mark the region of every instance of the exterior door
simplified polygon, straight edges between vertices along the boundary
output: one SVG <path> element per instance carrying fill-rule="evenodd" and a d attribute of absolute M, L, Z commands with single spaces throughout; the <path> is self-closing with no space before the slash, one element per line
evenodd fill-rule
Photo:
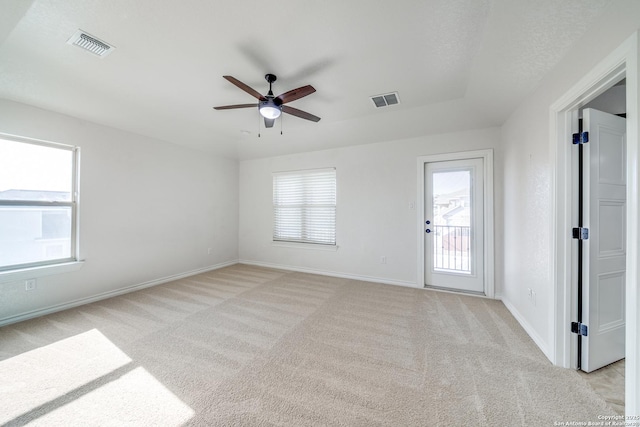
<path fill-rule="evenodd" d="M 484 203 L 483 158 L 426 163 L 425 170 L 425 286 L 478 293 L 484 293 Z"/>
<path fill-rule="evenodd" d="M 588 326 L 587 336 L 581 337 L 581 369 L 589 372 L 624 358 L 625 350 L 626 214 L 626 119 L 593 109 L 584 109 L 583 114 L 583 129 L 589 133 L 589 141 L 584 146 L 583 200 L 584 212 L 584 226 L 589 229 L 589 238 L 583 241 L 583 256 L 582 323 Z"/>

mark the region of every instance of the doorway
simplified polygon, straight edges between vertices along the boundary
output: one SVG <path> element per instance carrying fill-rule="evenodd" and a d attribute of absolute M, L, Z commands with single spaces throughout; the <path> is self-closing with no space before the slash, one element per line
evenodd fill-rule
<path fill-rule="evenodd" d="M 480 150 L 476 151 L 452 153 L 428 156 L 418 157 L 418 254 L 418 286 L 494 297 L 493 268 L 493 150 Z"/>
<path fill-rule="evenodd" d="M 555 193 L 553 201 L 552 252 L 551 258 L 554 284 L 554 291 L 550 302 L 554 315 L 551 331 L 554 338 L 551 357 L 554 364 L 567 368 L 577 368 L 577 340 L 571 329 L 571 323 L 575 321 L 578 305 L 575 297 L 576 289 L 574 268 L 577 256 L 572 248 L 575 242 L 572 236 L 572 228 L 576 226 L 574 215 L 575 209 L 573 195 L 576 191 L 572 184 L 575 165 L 572 164 L 572 134 L 578 132 L 578 118 L 579 110 L 620 81 L 626 78 L 626 108 L 628 112 L 626 126 L 627 141 L 626 152 L 626 162 L 627 196 L 625 213 L 626 233 L 625 315 L 625 387 L 626 413 L 637 414 L 640 409 L 640 401 L 636 400 L 640 392 L 640 371 L 637 356 L 640 350 L 640 338 L 638 334 L 640 319 L 638 286 L 640 253 L 638 245 L 640 234 L 640 198 L 637 190 L 640 179 L 637 172 L 640 156 L 638 136 L 639 125 L 638 116 L 638 32 L 634 34 L 597 65 L 550 107 L 551 148 L 555 167 L 553 178 Z"/>
<path fill-rule="evenodd" d="M 484 294 L 484 236 L 483 205 L 484 201 L 483 158 L 467 159 L 426 163 L 425 170 L 425 286 L 430 287 Z"/>

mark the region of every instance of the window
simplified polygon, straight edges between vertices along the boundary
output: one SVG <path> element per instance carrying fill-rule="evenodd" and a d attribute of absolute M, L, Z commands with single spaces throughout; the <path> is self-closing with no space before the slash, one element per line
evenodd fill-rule
<path fill-rule="evenodd" d="M 336 245 L 336 169 L 327 169 L 277 173 L 273 175 L 273 197 L 274 219 L 273 240 L 277 241 L 332 245 Z"/>
<path fill-rule="evenodd" d="M 0 271 L 6 271 L 76 261 L 77 186 L 77 147 L 4 135 L 0 135 Z"/>

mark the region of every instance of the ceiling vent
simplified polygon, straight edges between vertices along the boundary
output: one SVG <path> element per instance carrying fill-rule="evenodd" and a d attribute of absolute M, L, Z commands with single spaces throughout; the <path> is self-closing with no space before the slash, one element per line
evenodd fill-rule
<path fill-rule="evenodd" d="M 79 29 L 67 42 L 67 44 L 74 45 L 84 49 L 98 56 L 103 57 L 107 55 L 113 51 L 115 47 Z"/>
<path fill-rule="evenodd" d="M 399 96 L 397 92 L 393 92 L 387 94 L 372 96 L 371 98 L 376 108 L 385 107 L 391 105 L 399 104 Z"/>

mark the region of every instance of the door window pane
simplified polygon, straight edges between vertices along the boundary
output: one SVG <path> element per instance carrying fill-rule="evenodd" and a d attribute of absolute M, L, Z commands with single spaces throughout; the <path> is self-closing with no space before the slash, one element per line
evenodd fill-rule
<path fill-rule="evenodd" d="M 456 171 L 433 172 L 433 211 L 432 215 L 433 221 L 434 269 L 442 271 L 453 271 L 461 273 L 470 273 L 471 223 L 471 170 L 460 170 Z"/>

